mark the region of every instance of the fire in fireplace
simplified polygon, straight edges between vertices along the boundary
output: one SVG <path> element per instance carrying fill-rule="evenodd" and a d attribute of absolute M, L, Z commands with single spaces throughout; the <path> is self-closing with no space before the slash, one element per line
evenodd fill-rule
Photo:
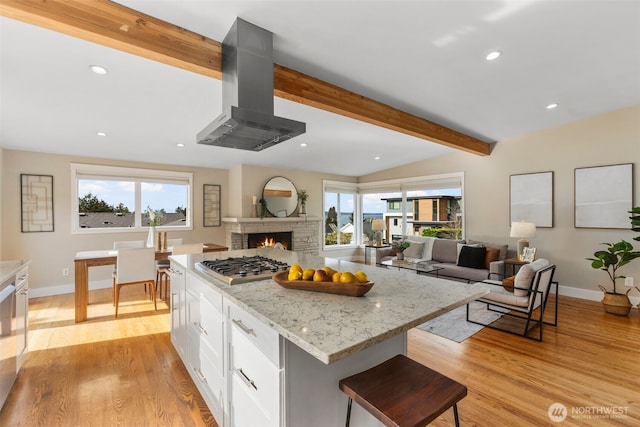
<path fill-rule="evenodd" d="M 247 249 L 258 248 L 273 247 L 279 243 L 285 249 L 292 250 L 292 232 L 269 232 L 265 233 L 250 233 L 247 237 Z"/>

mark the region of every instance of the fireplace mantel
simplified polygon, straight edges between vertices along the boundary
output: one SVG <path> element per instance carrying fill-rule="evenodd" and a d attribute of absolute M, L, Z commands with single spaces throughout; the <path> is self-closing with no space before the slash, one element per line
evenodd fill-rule
<path fill-rule="evenodd" d="M 299 216 L 279 218 L 271 217 L 266 218 L 226 217 L 221 219 L 225 226 L 226 242 L 226 246 L 233 250 L 246 249 L 247 241 L 247 235 L 251 233 L 286 232 L 292 232 L 292 238 L 293 250 L 297 252 L 301 252 L 318 255 L 320 246 L 320 227 L 322 222 L 319 217 Z"/>

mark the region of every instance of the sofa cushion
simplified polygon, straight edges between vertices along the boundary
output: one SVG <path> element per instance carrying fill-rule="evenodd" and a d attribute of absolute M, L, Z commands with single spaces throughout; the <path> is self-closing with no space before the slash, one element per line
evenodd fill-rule
<path fill-rule="evenodd" d="M 505 260 L 507 256 L 508 245 L 506 244 L 501 244 L 488 242 L 484 242 L 473 240 L 469 240 L 468 243 L 471 244 L 479 244 L 488 248 L 496 248 L 500 250 L 499 260 Z"/>
<path fill-rule="evenodd" d="M 472 268 L 479 269 L 485 269 L 486 248 L 481 246 L 475 247 L 465 245 L 461 249 L 458 259 L 457 265 L 459 266 Z"/>
<path fill-rule="evenodd" d="M 498 261 L 499 259 L 500 254 L 500 250 L 497 248 L 490 247 L 486 247 L 486 253 L 484 261 L 484 268 L 486 269 L 490 269 L 490 266 L 491 262 Z"/>
<path fill-rule="evenodd" d="M 514 290 L 514 296 L 525 296 L 529 294 L 527 290 L 531 288 L 533 281 L 535 275 L 537 271 L 545 267 L 549 264 L 548 260 L 544 259 L 540 259 L 528 264 L 526 264 L 521 267 L 515 277 L 514 282 L 515 289 Z M 517 289 L 518 288 L 525 288 L 523 289 Z"/>
<path fill-rule="evenodd" d="M 460 243 L 464 244 L 466 242 L 463 240 L 435 239 L 433 245 L 432 260 L 443 263 L 451 263 L 455 265 L 457 262 L 457 245 Z"/>
<path fill-rule="evenodd" d="M 412 241 L 409 243 L 411 243 L 409 247 L 408 248 L 404 250 L 405 257 L 418 259 L 422 259 L 422 257 L 424 250 L 425 243 L 421 242 Z"/>
<path fill-rule="evenodd" d="M 480 282 L 487 279 L 489 274 L 487 270 L 464 267 L 451 263 L 434 263 L 433 266 L 438 267 L 443 269 L 437 271 L 437 276 L 441 278 L 446 278 L 454 280 L 459 280 L 465 282 Z"/>
<path fill-rule="evenodd" d="M 430 261 L 432 258 L 432 250 L 434 242 L 437 238 L 425 236 L 419 236 L 411 235 L 406 237 L 406 240 L 412 242 L 424 243 L 424 247 L 422 255 L 415 258 L 425 261 Z"/>

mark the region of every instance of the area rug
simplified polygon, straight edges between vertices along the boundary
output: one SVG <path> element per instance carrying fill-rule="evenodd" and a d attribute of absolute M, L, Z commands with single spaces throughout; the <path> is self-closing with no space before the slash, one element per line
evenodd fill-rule
<path fill-rule="evenodd" d="M 461 342 L 483 329 L 483 326 L 466 321 L 466 304 L 416 327 L 420 329 L 443 337 L 457 342 Z M 486 310 L 486 304 L 476 302 L 470 302 L 470 317 L 475 320 L 488 324 L 502 317 L 502 314 Z"/>

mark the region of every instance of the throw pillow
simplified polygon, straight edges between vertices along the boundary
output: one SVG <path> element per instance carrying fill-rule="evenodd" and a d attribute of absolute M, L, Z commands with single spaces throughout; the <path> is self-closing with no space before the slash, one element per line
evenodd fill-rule
<path fill-rule="evenodd" d="M 498 248 L 493 248 L 487 247 L 486 250 L 486 254 L 484 262 L 485 264 L 485 269 L 489 270 L 491 262 L 493 262 L 499 260 L 500 253 L 500 249 Z"/>
<path fill-rule="evenodd" d="M 514 289 L 514 296 L 528 296 L 529 292 L 527 290 L 531 288 L 533 281 L 534 277 L 537 271 L 545 267 L 550 263 L 545 259 L 540 259 L 532 263 L 523 265 L 518 271 L 515 277 L 514 282 L 514 286 L 517 288 L 525 288 L 523 289 Z"/>
<path fill-rule="evenodd" d="M 459 266 L 472 268 L 477 269 L 484 269 L 486 253 L 486 248 L 482 247 L 463 246 L 461 249 L 457 265 Z"/>
<path fill-rule="evenodd" d="M 512 277 L 508 277 L 502 280 L 502 284 L 505 290 L 513 293 L 514 291 L 513 287 L 514 285 L 515 276 L 510 276 Z"/>
<path fill-rule="evenodd" d="M 456 263 L 456 265 L 459 261 L 459 258 L 462 248 L 466 246 L 473 247 L 478 247 L 482 245 L 477 244 L 473 244 L 457 243 Z"/>
<path fill-rule="evenodd" d="M 412 258 L 421 259 L 422 257 L 423 252 L 424 248 L 424 243 L 415 242 L 411 242 L 411 244 L 404 252 L 406 258 Z"/>

